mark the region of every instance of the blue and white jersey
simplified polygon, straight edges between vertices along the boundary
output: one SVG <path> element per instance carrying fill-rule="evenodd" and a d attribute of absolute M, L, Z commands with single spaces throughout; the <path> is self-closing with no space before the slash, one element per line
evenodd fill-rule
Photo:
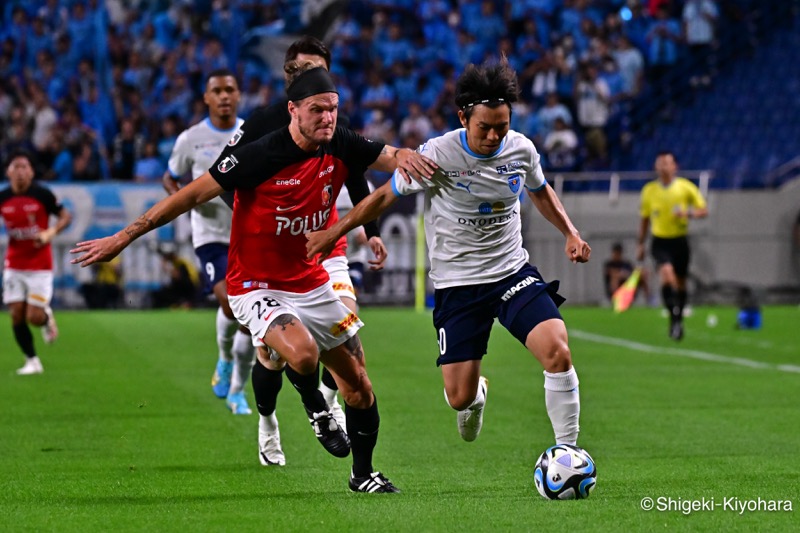
<path fill-rule="evenodd" d="M 526 136 L 510 130 L 495 153 L 485 156 L 474 153 L 468 146 L 465 129 L 459 129 L 428 141 L 418 148 L 418 152 L 432 159 L 439 167 L 432 179 L 421 184 L 415 181 L 409 184 L 396 172 L 392 179 L 393 191 L 399 196 L 425 191 L 424 217 L 426 237 L 431 265 L 430 276 L 436 289 L 495 282 L 514 274 L 528 261 L 529 255 L 522 245 L 519 196 L 523 190 L 538 191 L 546 185 L 540 162 L 540 157 L 532 142 Z"/>
<path fill-rule="evenodd" d="M 173 148 L 168 164 L 168 169 L 173 178 L 178 179 L 191 171 L 192 178 L 196 179 L 206 172 L 215 162 L 227 143 L 238 140 L 239 135 L 234 136 L 245 120 L 238 118 L 234 127 L 228 130 L 217 129 L 208 117 L 202 121 L 186 130 L 179 135 Z M 191 212 L 192 242 L 195 249 L 206 244 L 213 243 L 229 244 L 231 227 L 232 210 L 218 197 L 194 208 Z"/>

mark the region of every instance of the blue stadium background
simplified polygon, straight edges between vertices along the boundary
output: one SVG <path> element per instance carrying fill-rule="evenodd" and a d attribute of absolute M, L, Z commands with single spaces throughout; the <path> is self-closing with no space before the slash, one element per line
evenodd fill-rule
<path fill-rule="evenodd" d="M 496 61 L 504 53 L 519 72 L 523 99 L 514 109 L 514 128 L 531 137 L 544 155 L 548 170 L 650 170 L 655 152 L 666 148 L 677 152 L 682 168 L 713 169 L 717 188 L 775 187 L 792 175 L 779 170 L 797 156 L 800 133 L 799 3 L 795 0 L 522 0 L 516 1 L 464 0 L 314 2 L 266 0 L 165 1 L 152 0 L 6 0 L 0 15 L 0 156 L 21 145 L 39 154 L 39 178 L 58 182 L 114 180 L 157 183 L 177 133 L 206 116 L 201 97 L 204 76 L 214 68 L 229 67 L 237 72 L 242 90 L 241 116 L 283 95 L 282 72 L 267 59 L 271 51 L 280 57 L 291 38 L 311 32 L 330 44 L 344 109 L 357 129 L 371 137 L 410 147 L 457 124 L 452 100 L 454 80 L 468 62 Z M 579 141 L 575 149 L 547 141 L 559 116 Z M 696 19 L 704 11 L 714 13 L 712 38 L 698 46 Z"/>

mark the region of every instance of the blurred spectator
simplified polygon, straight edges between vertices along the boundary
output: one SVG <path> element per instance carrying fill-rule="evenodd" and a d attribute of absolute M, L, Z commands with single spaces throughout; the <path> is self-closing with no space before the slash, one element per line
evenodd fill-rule
<path fill-rule="evenodd" d="M 382 142 L 391 145 L 396 145 L 393 121 L 380 109 L 374 109 L 369 116 L 363 128 L 362 135 L 369 139 Z"/>
<path fill-rule="evenodd" d="M 571 126 L 573 122 L 572 115 L 567 107 L 559 101 L 559 97 L 555 92 L 551 92 L 547 96 L 545 104 L 538 112 L 538 116 L 540 129 L 540 133 L 544 138 L 553 130 L 556 119 L 560 118 L 564 121 L 566 125 Z"/>
<path fill-rule="evenodd" d="M 659 106 L 670 103 L 672 93 L 670 80 L 668 76 L 678 62 L 678 46 L 682 37 L 682 30 L 679 22 L 675 19 L 670 17 L 668 7 L 663 5 L 658 8 L 656 17 L 653 21 L 647 34 L 649 74 L 652 85 L 655 104 Z M 669 107 L 665 112 L 665 118 L 669 116 Z"/>
<path fill-rule="evenodd" d="M 173 115 L 170 115 L 163 119 L 161 126 L 161 130 L 158 143 L 157 144 L 157 150 L 160 160 L 166 167 L 174 145 L 177 139 L 178 131 L 180 130 L 177 117 Z"/>
<path fill-rule="evenodd" d="M 706 87 L 710 86 L 714 65 L 714 53 L 716 24 L 719 14 L 716 3 L 712 0 L 686 0 L 682 12 L 683 30 L 691 58 L 689 83 L 693 87 L 702 86 Z"/>
<path fill-rule="evenodd" d="M 33 125 L 31 136 L 31 140 L 37 153 L 40 153 L 46 150 L 51 130 L 54 127 L 58 120 L 57 114 L 50 104 L 46 94 L 42 90 L 38 85 L 31 85 L 30 90 L 31 100 L 25 114 L 32 119 Z"/>
<path fill-rule="evenodd" d="M 144 145 L 144 149 L 142 158 L 136 161 L 134 171 L 134 180 L 138 183 L 160 183 L 166 169 L 166 167 L 158 157 L 157 149 L 155 143 L 151 141 L 147 141 Z"/>
<path fill-rule="evenodd" d="M 251 76 L 247 78 L 240 100 L 238 107 L 238 115 L 245 119 L 256 107 L 268 105 L 271 99 L 272 92 L 269 84 L 263 82 L 255 76 Z M 340 89 L 340 107 L 342 104 L 343 98 Z"/>
<path fill-rule="evenodd" d="M 607 165 L 608 148 L 605 128 L 609 118 L 610 91 L 605 81 L 598 77 L 597 67 L 591 64 L 585 64 L 581 66 L 580 78 L 575 88 L 575 94 L 578 124 L 582 127 L 587 149 L 587 163 L 593 168 L 601 168 Z"/>
<path fill-rule="evenodd" d="M 409 103 L 408 115 L 401 121 L 399 133 L 401 137 L 405 137 L 410 134 L 415 134 L 422 139 L 429 139 L 432 128 L 431 120 L 423 113 L 420 105 L 415 102 Z"/>
<path fill-rule="evenodd" d="M 629 38 L 623 35 L 618 40 L 612 54 L 619 68 L 619 71 L 623 81 L 623 92 L 630 98 L 637 96 L 641 90 L 644 71 L 644 59 L 640 51 L 633 46 Z"/>
<path fill-rule="evenodd" d="M 562 171 L 569 172 L 577 170 L 579 141 L 577 135 L 567 124 L 563 119 L 559 117 L 554 121 L 554 129 L 544 138 L 544 153 L 546 157 L 547 168 L 552 171 Z"/>
<path fill-rule="evenodd" d="M 123 118 L 120 125 L 120 131 L 115 137 L 113 143 L 112 166 L 112 174 L 115 179 L 130 181 L 134 180 L 134 169 L 137 161 L 142 157 L 145 139 L 142 134 L 137 132 L 133 121 L 129 118 Z"/>

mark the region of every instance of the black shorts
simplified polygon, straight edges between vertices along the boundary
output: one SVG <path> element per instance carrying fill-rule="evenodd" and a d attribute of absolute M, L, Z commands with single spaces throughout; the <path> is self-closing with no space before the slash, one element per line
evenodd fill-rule
<path fill-rule="evenodd" d="M 204 284 L 203 291 L 207 294 L 212 292 L 215 285 L 219 282 L 225 280 L 227 270 L 229 245 L 221 243 L 211 243 L 201 246 L 195 249 L 195 253 L 200 262 L 201 268 L 201 273 Z"/>
<path fill-rule="evenodd" d="M 687 276 L 690 257 L 690 251 L 687 237 L 667 238 L 652 237 L 651 246 L 651 254 L 655 261 L 657 266 L 668 263 L 672 265 L 677 276 L 684 278 Z"/>
<path fill-rule="evenodd" d="M 497 282 L 478 285 L 459 286 L 436 290 L 433 320 L 438 337 L 440 354 L 437 360 L 437 365 L 481 359 L 485 355 L 492 326 L 495 318 L 524 345 L 530 331 L 539 323 L 552 318 L 562 319 L 557 307 L 566 300 L 557 293 L 559 284 L 557 280 L 550 283 L 545 282 L 536 268 L 527 264 L 515 274 Z"/>

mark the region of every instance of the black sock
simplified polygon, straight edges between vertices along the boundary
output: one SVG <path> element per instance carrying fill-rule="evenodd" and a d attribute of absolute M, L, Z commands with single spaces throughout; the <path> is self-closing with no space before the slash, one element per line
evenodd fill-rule
<path fill-rule="evenodd" d="M 322 375 L 321 380 L 324 385 L 333 390 L 338 390 L 338 387 L 332 375 L 329 370 L 325 367 L 323 367 Z"/>
<path fill-rule="evenodd" d="M 353 475 L 358 478 L 367 476 L 373 472 L 372 460 L 373 452 L 377 442 L 380 419 L 377 404 L 377 399 L 373 396 L 374 400 L 372 406 L 366 409 L 358 409 L 345 404 L 345 413 L 353 460 Z"/>
<path fill-rule="evenodd" d="M 36 357 L 36 354 L 33 341 L 33 337 L 29 327 L 24 321 L 23 323 L 13 326 L 13 330 L 16 341 L 27 358 L 31 358 Z"/>
<path fill-rule="evenodd" d="M 677 310 L 675 292 L 671 285 L 663 285 L 661 288 L 662 298 L 663 304 L 670 314 L 673 319 L 677 317 Z"/>
<path fill-rule="evenodd" d="M 272 370 L 266 367 L 256 358 L 255 364 L 252 370 L 252 383 L 258 411 L 262 416 L 269 416 L 275 411 L 278 394 L 282 387 L 282 378 L 283 370 Z"/>
<path fill-rule="evenodd" d="M 687 290 L 678 290 L 677 293 L 677 299 L 676 297 L 677 303 L 678 313 L 679 317 L 683 317 L 683 311 L 686 305 L 687 301 Z"/>
<path fill-rule="evenodd" d="M 307 375 L 302 375 L 298 373 L 287 364 L 285 368 L 285 373 L 290 382 L 300 394 L 304 407 L 314 413 L 327 411 L 327 405 L 322 394 L 318 389 L 319 379 L 319 363 L 314 371 Z"/>

